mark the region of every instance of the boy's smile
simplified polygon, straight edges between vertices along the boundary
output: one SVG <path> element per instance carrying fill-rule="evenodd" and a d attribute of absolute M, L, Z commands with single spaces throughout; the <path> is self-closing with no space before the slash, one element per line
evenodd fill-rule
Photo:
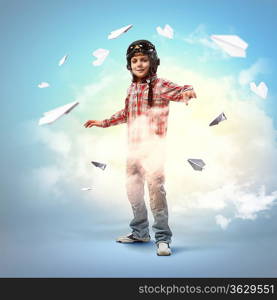
<path fill-rule="evenodd" d="M 150 61 L 148 55 L 145 55 L 141 53 L 136 53 L 131 59 L 131 68 L 132 72 L 136 77 L 138 82 L 139 82 L 145 77 L 146 77 L 149 71 L 150 65 Z"/>

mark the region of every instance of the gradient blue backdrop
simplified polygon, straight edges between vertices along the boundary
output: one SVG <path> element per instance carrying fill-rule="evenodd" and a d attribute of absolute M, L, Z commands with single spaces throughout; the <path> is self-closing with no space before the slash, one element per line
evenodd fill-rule
<path fill-rule="evenodd" d="M 53 206 L 38 200 L 44 197 L 35 185 L 25 186 L 20 179 L 30 170 L 52 160 L 51 154 L 41 145 L 31 143 L 25 125 L 28 121 L 37 122 L 43 112 L 72 101 L 82 87 L 97 80 L 103 72 L 111 73 L 125 66 L 125 50 L 132 40 L 144 38 L 153 41 L 158 47 L 160 57 L 172 56 L 182 65 L 210 77 L 214 77 L 232 74 L 248 68 L 260 57 L 267 59 L 270 66 L 267 73 L 256 79 L 265 81 L 269 88 L 269 95 L 264 107 L 266 113 L 272 118 L 275 129 L 277 125 L 276 82 L 277 2 L 273 0 L 222 1 L 218 0 L 128 1 L 68 1 L 0 0 L 1 63 L 0 76 L 2 94 L 1 109 L 1 156 L 0 251 L 0 276 L 49 276 L 130 277 L 145 276 L 161 277 L 246 276 L 277 276 L 276 255 L 276 206 L 271 212 L 271 218 L 258 220 L 255 225 L 246 222 L 241 230 L 239 220 L 226 235 L 219 229 L 211 234 L 209 230 L 195 228 L 174 249 L 176 255 L 165 261 L 152 256 L 152 244 L 131 248 L 113 243 L 113 239 L 118 232 L 125 229 L 130 216 L 117 216 L 111 221 L 104 219 L 105 211 L 96 205 L 90 210 L 75 204 Z M 190 45 L 182 40 L 195 30 L 202 23 L 209 34 L 237 34 L 249 43 L 246 59 L 234 59 L 231 64 L 219 59 L 200 63 L 197 58 L 204 50 L 198 45 Z M 91 53 L 98 48 L 110 49 L 111 53 L 101 67 L 93 67 L 91 63 L 94 59 Z M 158 36 L 155 27 L 170 24 L 174 29 L 176 39 L 170 40 Z M 117 39 L 108 41 L 107 36 L 111 31 L 132 23 L 134 28 Z M 59 58 L 69 53 L 68 60 L 63 67 L 58 66 Z M 52 87 L 45 89 L 36 88 L 41 81 L 48 81 Z M 89 111 L 79 122 L 84 123 L 91 116 Z M 69 193 L 66 200 L 76 198 L 77 194 Z M 134 261 L 139 262 L 134 268 Z"/>

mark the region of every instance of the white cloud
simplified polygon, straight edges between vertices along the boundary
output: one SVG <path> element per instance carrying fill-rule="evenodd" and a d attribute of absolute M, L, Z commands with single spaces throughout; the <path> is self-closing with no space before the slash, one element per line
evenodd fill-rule
<path fill-rule="evenodd" d="M 45 193 L 49 193 L 51 191 L 52 194 L 56 196 L 62 198 L 60 197 L 64 194 L 62 190 L 59 186 L 59 183 L 62 182 L 63 173 L 63 169 L 60 168 L 54 165 L 49 165 L 51 166 L 40 167 L 36 169 L 32 170 L 32 174 L 31 175 L 33 187 L 35 189 L 39 188 L 39 189 Z"/>
<path fill-rule="evenodd" d="M 176 213 L 198 210 L 208 210 L 219 215 L 220 211 L 228 209 L 228 215 L 244 219 L 255 219 L 261 211 L 269 210 L 276 200 L 276 176 L 277 160 L 276 131 L 269 116 L 251 99 L 246 100 L 236 88 L 236 77 L 206 78 L 199 74 L 166 63 L 166 59 L 159 70 L 159 75 L 180 84 L 193 84 L 197 93 L 198 98 L 191 101 L 188 107 L 181 103 L 171 103 L 167 139 L 166 184 L 168 200 Z M 72 114 L 71 122 L 64 122 L 62 133 L 52 126 L 46 131 L 41 131 L 41 141 L 53 151 L 54 158 L 58 154 L 57 169 L 63 172 L 55 178 L 59 181 L 49 180 L 48 186 L 64 181 L 79 189 L 84 186 L 91 186 L 95 189 L 90 193 L 80 193 L 80 198 L 91 202 L 91 194 L 103 206 L 118 205 L 129 208 L 125 190 L 126 126 L 122 125 L 105 129 L 99 128 L 84 129 L 81 124 L 89 117 L 99 119 L 110 116 L 123 107 L 125 95 L 121 93 L 126 90 L 126 81 L 118 85 L 118 76 L 113 76 L 84 88 L 78 97 L 83 104 L 80 114 Z M 205 169 L 201 172 L 194 171 L 187 162 L 187 158 L 202 158 L 206 164 Z M 223 110 L 228 120 L 210 128 L 208 124 Z M 95 168 L 89 163 L 93 160 L 108 163 L 105 171 Z M 100 114 L 101 109 L 106 111 Z M 46 173 L 39 172 L 42 176 Z"/>
<path fill-rule="evenodd" d="M 184 41 L 192 45 L 199 45 L 203 46 L 203 50 L 199 57 L 198 56 L 199 61 L 204 62 L 221 59 L 230 59 L 230 56 L 228 55 L 217 46 L 210 38 L 210 34 L 208 34 L 206 30 L 206 26 L 203 24 L 201 24 L 196 27 L 196 29 L 187 36 L 184 39 Z"/>
<path fill-rule="evenodd" d="M 63 131 L 56 130 L 53 130 L 49 127 L 43 126 L 45 127 L 40 127 L 36 130 L 34 138 L 46 145 L 52 150 L 56 153 L 57 153 L 64 157 L 64 158 L 67 157 L 70 152 L 72 146 L 72 142 L 67 132 Z"/>
<path fill-rule="evenodd" d="M 187 43 L 194 44 L 201 44 L 208 47 L 213 49 L 217 49 L 218 47 L 210 40 L 209 35 L 206 31 L 206 29 L 205 25 L 201 24 L 200 25 L 199 24 L 193 32 L 192 32 L 186 37 L 184 39 Z"/>
<path fill-rule="evenodd" d="M 219 226 L 220 224 L 220 226 L 222 229 L 226 229 L 228 226 L 231 220 L 221 215 L 217 215 L 215 216 L 216 222 Z"/>
<path fill-rule="evenodd" d="M 248 69 L 242 70 L 239 74 L 239 82 L 241 85 L 245 85 L 250 83 L 250 81 L 254 81 L 258 75 L 262 74 L 266 74 L 269 70 L 268 63 L 266 59 L 259 58 L 253 65 L 251 65 Z"/>
<path fill-rule="evenodd" d="M 266 191 L 265 186 L 261 186 L 258 192 L 256 193 L 251 192 L 247 193 L 243 193 L 240 191 L 238 191 L 234 198 L 234 205 L 235 203 L 237 209 L 236 213 L 236 217 L 244 219 L 256 219 L 258 213 L 262 211 L 270 209 L 274 204 L 277 199 L 277 191 L 275 191 L 268 195 L 266 195 Z"/>
<path fill-rule="evenodd" d="M 185 212 L 191 210 L 203 209 L 218 212 L 226 208 L 233 217 L 233 218 L 248 219 L 255 220 L 259 213 L 270 209 L 276 203 L 277 197 L 277 190 L 267 194 L 266 191 L 265 186 L 261 186 L 257 189 L 251 182 L 246 182 L 243 184 L 236 183 L 230 184 L 226 184 L 214 190 L 208 191 L 206 193 L 200 192 L 191 193 L 187 196 L 183 196 L 182 202 L 175 206 L 174 210 L 178 210 Z M 229 221 L 231 221 L 230 217 Z"/>

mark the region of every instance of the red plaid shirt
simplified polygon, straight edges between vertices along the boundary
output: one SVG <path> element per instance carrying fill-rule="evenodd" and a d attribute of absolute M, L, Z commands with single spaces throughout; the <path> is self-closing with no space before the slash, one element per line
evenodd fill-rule
<path fill-rule="evenodd" d="M 102 120 L 102 127 L 109 127 L 123 123 L 127 123 L 128 127 L 128 143 L 136 144 L 142 141 L 147 137 L 155 135 L 162 137 L 166 137 L 169 109 L 169 101 L 174 101 L 179 102 L 183 101 L 182 94 L 184 91 L 193 89 L 191 85 L 179 86 L 170 81 L 160 78 L 159 79 L 156 75 L 151 78 L 153 90 L 153 103 L 151 109 L 148 104 L 148 93 L 149 87 L 147 82 L 139 83 L 133 81 L 128 89 L 127 96 L 125 100 L 125 108 L 114 114 L 108 119 Z"/>

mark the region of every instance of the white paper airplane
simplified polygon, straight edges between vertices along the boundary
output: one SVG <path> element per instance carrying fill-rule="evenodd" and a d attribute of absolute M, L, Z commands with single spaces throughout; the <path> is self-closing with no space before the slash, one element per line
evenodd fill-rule
<path fill-rule="evenodd" d="M 55 121 L 65 114 L 69 113 L 69 112 L 79 104 L 80 103 L 76 101 L 71 103 L 70 103 L 60 107 L 54 109 L 43 114 L 44 115 L 39 121 L 39 125 L 49 124 Z"/>
<path fill-rule="evenodd" d="M 106 166 L 106 164 L 101 163 L 93 161 L 90 162 L 97 167 L 103 169 L 101 170 L 105 170 Z"/>
<path fill-rule="evenodd" d="M 123 27 L 119 29 L 113 31 L 109 34 L 108 39 L 114 39 L 118 37 L 129 30 L 131 28 L 132 28 L 133 25 L 130 25 Z"/>
<path fill-rule="evenodd" d="M 227 120 L 226 116 L 223 111 L 219 116 L 214 119 L 209 125 L 210 126 L 216 125 L 221 122 L 225 120 Z"/>
<path fill-rule="evenodd" d="M 59 62 L 59 66 L 63 65 L 67 59 L 68 57 L 68 55 L 66 55 L 62 57 Z"/>
<path fill-rule="evenodd" d="M 41 88 L 46 88 L 50 86 L 49 83 L 45 82 L 40 82 L 42 83 L 38 84 L 38 87 Z"/>
<path fill-rule="evenodd" d="M 80 189 L 83 191 L 88 191 L 93 189 L 90 187 L 85 187 Z"/>
<path fill-rule="evenodd" d="M 190 163 L 194 170 L 202 171 L 202 170 L 205 165 L 204 161 L 201 159 L 188 159 L 189 164 Z"/>
<path fill-rule="evenodd" d="M 226 52 L 231 56 L 236 57 L 246 57 L 246 51 L 245 51 L 248 46 L 249 45 L 238 36 L 236 35 L 212 35 L 210 38 L 219 46 Z"/>
<path fill-rule="evenodd" d="M 263 98 L 264 99 L 266 99 L 267 95 L 268 89 L 265 83 L 264 82 L 260 82 L 260 83 L 257 87 L 255 83 L 256 82 L 250 82 L 250 89 L 259 96 Z"/>
<path fill-rule="evenodd" d="M 163 30 L 159 25 L 156 29 L 158 33 L 159 34 L 170 39 L 173 39 L 173 36 L 174 32 L 172 28 L 171 28 L 167 23 L 164 28 Z"/>
<path fill-rule="evenodd" d="M 98 59 L 94 61 L 93 60 L 93 65 L 96 66 L 98 66 L 102 64 L 108 55 L 109 54 L 109 50 L 104 49 L 100 48 L 96 50 L 91 54 L 93 55 Z"/>

